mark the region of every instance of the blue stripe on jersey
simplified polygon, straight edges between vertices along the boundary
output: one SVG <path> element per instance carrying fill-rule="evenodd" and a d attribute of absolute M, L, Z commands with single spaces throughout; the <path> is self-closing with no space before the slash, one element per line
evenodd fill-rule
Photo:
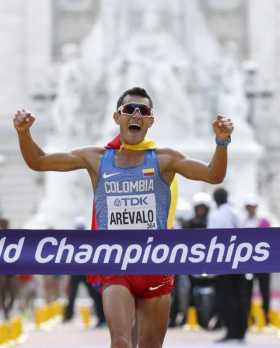
<path fill-rule="evenodd" d="M 98 178 L 95 193 L 95 198 L 96 215 L 99 229 L 114 229 L 118 230 L 125 229 L 167 229 L 167 220 L 170 203 L 170 189 L 166 182 L 161 178 L 159 164 L 155 150 L 147 150 L 144 154 L 144 160 L 142 164 L 125 168 L 119 167 L 115 164 L 115 150 L 109 149 L 104 152 L 101 160 Z"/>

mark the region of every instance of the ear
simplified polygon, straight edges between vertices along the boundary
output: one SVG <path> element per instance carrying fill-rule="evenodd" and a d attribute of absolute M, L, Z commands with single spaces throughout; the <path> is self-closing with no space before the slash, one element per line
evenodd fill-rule
<path fill-rule="evenodd" d="M 149 127 L 148 125 L 149 128 L 152 127 L 152 126 L 154 122 L 154 117 L 150 117 L 149 120 Z"/>
<path fill-rule="evenodd" d="M 121 124 L 120 123 L 120 114 L 118 112 L 114 112 L 113 115 L 114 120 L 117 125 Z"/>

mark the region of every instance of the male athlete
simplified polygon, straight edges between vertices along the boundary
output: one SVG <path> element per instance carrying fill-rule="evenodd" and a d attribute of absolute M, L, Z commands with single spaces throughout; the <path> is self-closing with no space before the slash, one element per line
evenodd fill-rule
<path fill-rule="evenodd" d="M 151 98 L 144 89 L 136 87 L 126 91 L 120 96 L 113 117 L 120 130 L 121 150 L 99 148 L 91 146 L 74 150 L 68 153 L 60 153 L 46 154 L 33 140 L 30 133 L 30 129 L 36 118 L 26 111 L 17 111 L 14 118 L 14 125 L 18 134 L 21 152 L 28 166 L 32 169 L 38 171 L 69 171 L 79 169 L 87 169 L 92 182 L 97 222 L 99 229 L 165 229 L 167 225 L 167 218 L 170 201 L 170 185 L 176 173 L 193 180 L 200 180 L 214 184 L 221 183 L 225 177 L 227 165 L 227 148 L 233 128 L 232 120 L 218 115 L 212 124 L 217 145 L 213 156 L 209 164 L 187 158 L 179 152 L 168 148 L 162 149 L 156 149 L 154 145 L 145 139 L 148 129 L 153 125 L 154 119 L 153 104 Z M 173 277 L 167 275 L 145 276 L 102 276 L 104 311 L 111 335 L 111 348 L 132 348 L 132 328 L 136 317 L 138 328 L 138 344 L 140 348 L 157 348 L 162 347 L 168 323 L 170 304 L 170 295 L 173 285 Z M 116 200 L 121 203 L 115 205 Z M 134 205 L 137 199 L 138 205 Z"/>

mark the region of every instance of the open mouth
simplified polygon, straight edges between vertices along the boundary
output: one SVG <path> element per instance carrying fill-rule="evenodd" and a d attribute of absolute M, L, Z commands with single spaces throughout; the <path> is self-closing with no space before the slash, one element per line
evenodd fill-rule
<path fill-rule="evenodd" d="M 129 125 L 128 129 L 131 131 L 136 132 L 141 130 L 141 127 L 139 125 L 135 124 L 130 124 L 132 125 Z"/>

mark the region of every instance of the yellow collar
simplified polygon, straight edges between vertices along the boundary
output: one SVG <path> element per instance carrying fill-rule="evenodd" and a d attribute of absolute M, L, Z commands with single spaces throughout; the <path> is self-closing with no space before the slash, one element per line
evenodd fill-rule
<path fill-rule="evenodd" d="M 126 144 L 121 144 L 120 149 L 120 150 L 125 149 L 135 151 L 140 151 L 147 150 L 156 149 L 156 144 L 153 140 L 146 138 L 140 143 L 134 145 Z"/>

